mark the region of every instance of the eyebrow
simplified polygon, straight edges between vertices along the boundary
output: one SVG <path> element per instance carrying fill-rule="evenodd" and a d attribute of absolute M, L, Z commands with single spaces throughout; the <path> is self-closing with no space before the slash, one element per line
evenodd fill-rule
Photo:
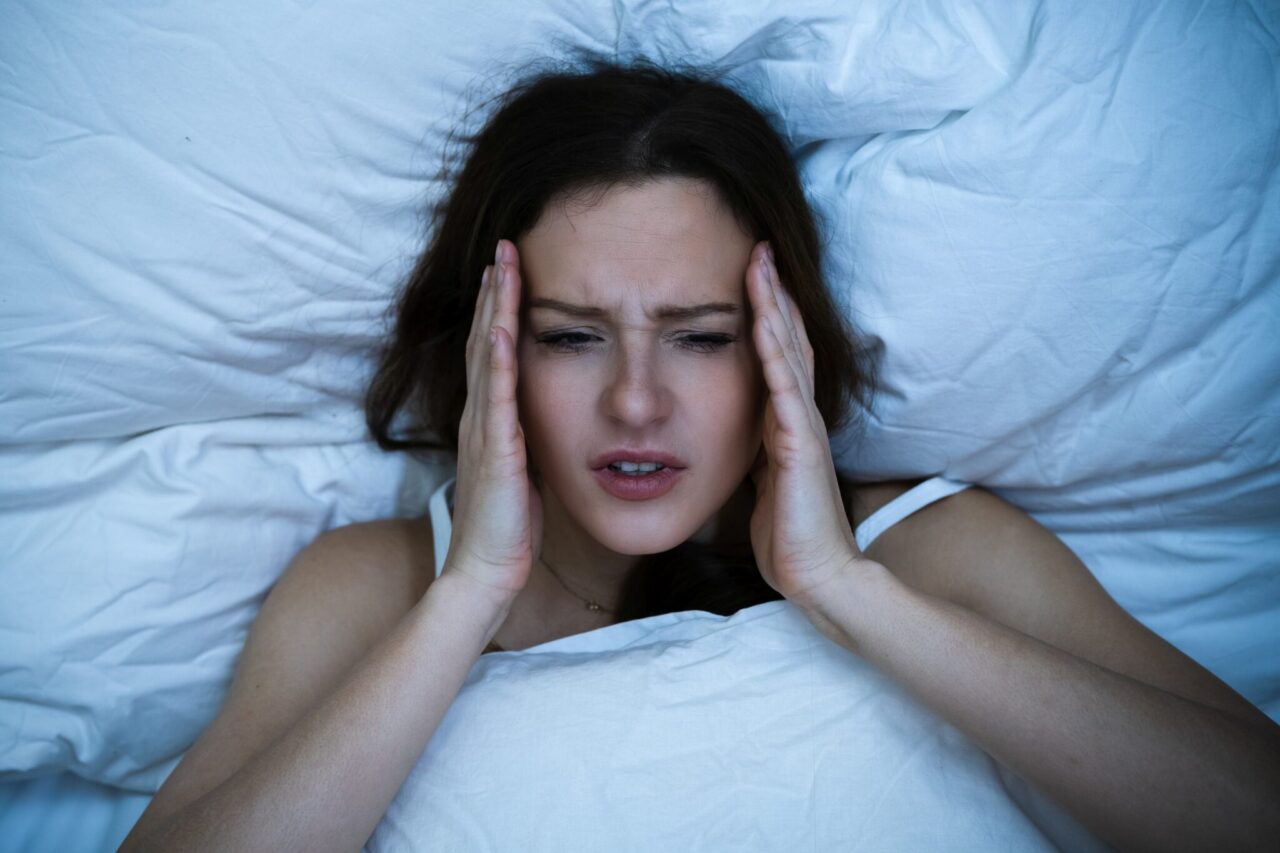
<path fill-rule="evenodd" d="M 649 315 L 657 319 L 690 319 L 712 314 L 738 315 L 742 309 L 736 304 L 724 302 L 713 302 L 686 306 L 672 305 L 660 305 Z M 577 305 L 550 298 L 532 298 L 528 304 L 530 309 L 539 308 L 552 310 L 569 315 L 586 318 L 604 318 L 608 316 L 605 310 L 596 306 Z"/>

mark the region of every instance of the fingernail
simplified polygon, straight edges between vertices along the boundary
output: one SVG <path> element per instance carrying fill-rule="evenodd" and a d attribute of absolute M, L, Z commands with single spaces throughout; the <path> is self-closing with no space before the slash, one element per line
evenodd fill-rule
<path fill-rule="evenodd" d="M 500 264 L 503 259 L 503 255 L 502 242 L 500 239 L 496 245 L 494 259 L 495 257 L 495 264 Z"/>
<path fill-rule="evenodd" d="M 766 241 L 765 246 L 765 251 L 769 261 L 771 264 L 774 263 L 774 255 L 771 244 L 770 242 Z"/>

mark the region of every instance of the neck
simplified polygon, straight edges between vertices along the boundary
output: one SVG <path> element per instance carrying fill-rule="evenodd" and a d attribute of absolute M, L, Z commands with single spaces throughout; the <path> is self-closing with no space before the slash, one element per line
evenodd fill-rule
<path fill-rule="evenodd" d="M 622 586 L 631 569 L 639 562 L 641 556 L 620 554 L 600 544 L 571 519 L 552 492 L 544 487 L 540 489 L 543 505 L 543 534 L 541 558 L 570 590 L 611 610 L 616 609 Z M 555 578 L 547 576 L 546 585 L 555 589 L 558 596 L 570 595 Z"/>
<path fill-rule="evenodd" d="M 570 518 L 565 510 L 549 489 L 540 488 L 543 505 L 543 533 L 541 561 L 551 568 L 559 581 L 544 566 L 536 571 L 542 575 L 543 591 L 553 600 L 569 598 L 585 609 L 581 598 L 589 599 L 610 610 L 616 610 L 620 603 L 621 589 L 631 570 L 643 558 L 639 555 L 620 554 L 599 543 Z M 703 544 L 739 544 L 745 542 L 755 501 L 754 489 L 749 479 L 744 481 L 720 510 L 712 515 L 690 538 Z"/>

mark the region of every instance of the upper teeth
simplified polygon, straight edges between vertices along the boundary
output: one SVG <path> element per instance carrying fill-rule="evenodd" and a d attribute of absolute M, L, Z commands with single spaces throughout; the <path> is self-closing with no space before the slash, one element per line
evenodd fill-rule
<path fill-rule="evenodd" d="M 631 462 L 620 461 L 611 463 L 610 467 L 613 467 L 623 472 L 650 472 L 658 470 L 665 467 L 662 463 L 652 462 L 635 463 Z"/>

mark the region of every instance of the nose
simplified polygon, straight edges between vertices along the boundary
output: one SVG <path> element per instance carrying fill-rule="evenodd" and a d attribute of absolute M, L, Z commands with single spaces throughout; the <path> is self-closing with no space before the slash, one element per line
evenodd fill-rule
<path fill-rule="evenodd" d="M 674 397 L 664 377 L 659 361 L 652 353 L 623 348 L 614 360 L 611 377 L 604 391 L 602 403 L 608 417 L 624 426 L 638 428 L 661 422 L 670 416 Z"/>

